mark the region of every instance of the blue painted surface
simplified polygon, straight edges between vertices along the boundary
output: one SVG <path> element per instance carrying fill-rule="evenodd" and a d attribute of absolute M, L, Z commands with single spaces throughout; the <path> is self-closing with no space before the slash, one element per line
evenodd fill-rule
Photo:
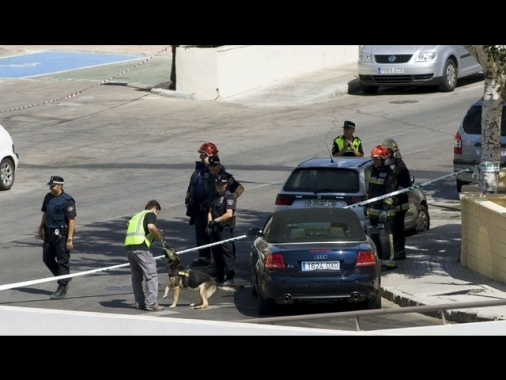
<path fill-rule="evenodd" d="M 109 64 L 143 59 L 143 56 L 131 55 L 102 54 L 43 51 L 29 54 L 0 58 L 0 78 L 25 78 L 84 68 Z"/>

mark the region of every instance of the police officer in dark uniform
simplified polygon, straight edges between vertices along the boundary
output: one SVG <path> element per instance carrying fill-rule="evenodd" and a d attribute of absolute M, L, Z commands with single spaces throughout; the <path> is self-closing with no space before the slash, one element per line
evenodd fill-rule
<path fill-rule="evenodd" d="M 226 175 L 220 174 L 215 178 L 216 195 L 208 214 L 208 224 L 207 231 L 211 238 L 212 242 L 216 242 L 231 239 L 233 236 L 233 232 L 235 225 L 235 214 L 237 199 L 227 188 L 228 179 Z M 234 242 L 232 241 L 214 246 L 213 255 L 216 266 L 216 272 L 217 274 L 216 281 L 220 283 L 230 284 L 234 284 L 235 268 Z"/>
<path fill-rule="evenodd" d="M 50 181 L 46 184 L 50 186 L 50 191 L 44 198 L 41 210 L 43 213 L 39 229 L 39 235 L 40 239 L 44 240 L 43 247 L 43 262 L 54 276 L 61 276 L 70 274 L 70 252 L 73 248 L 73 239 L 75 228 L 76 208 L 74 198 L 63 190 L 64 181 L 62 177 L 56 176 L 51 176 Z M 68 290 L 70 278 L 66 278 L 57 280 L 58 287 L 55 293 L 51 294 L 50 299 L 56 300 L 64 298 Z"/>
<path fill-rule="evenodd" d="M 227 178 L 227 190 L 234 194 L 237 200 L 244 191 L 244 188 L 240 182 L 235 179 L 233 175 L 226 171 L 225 167 L 221 163 L 219 156 L 218 155 L 209 157 L 208 170 L 211 174 L 209 178 L 209 185 L 208 204 L 210 208 L 213 202 L 216 195 L 215 180 L 218 175 L 221 174 L 225 175 Z"/>

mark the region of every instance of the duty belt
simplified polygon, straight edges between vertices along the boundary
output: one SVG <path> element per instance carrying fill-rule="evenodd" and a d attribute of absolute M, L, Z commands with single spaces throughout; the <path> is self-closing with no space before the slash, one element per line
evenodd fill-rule
<path fill-rule="evenodd" d="M 67 225 L 63 225 L 63 226 L 56 228 L 49 228 L 47 229 L 48 233 L 49 234 L 57 236 L 60 235 L 66 236 L 68 233 L 68 227 Z"/>

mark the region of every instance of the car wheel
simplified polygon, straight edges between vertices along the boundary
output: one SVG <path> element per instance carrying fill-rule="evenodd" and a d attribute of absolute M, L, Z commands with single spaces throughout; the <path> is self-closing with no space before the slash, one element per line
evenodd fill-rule
<path fill-rule="evenodd" d="M 382 309 L 381 308 L 382 302 L 382 298 L 380 294 L 378 292 L 377 296 L 372 299 L 367 299 L 369 300 L 364 301 L 363 305 L 363 309 L 366 310 Z"/>
<path fill-rule="evenodd" d="M 254 284 L 253 278 L 253 274 L 252 276 L 250 285 L 251 287 L 251 292 L 252 296 L 258 296 L 258 294 L 256 288 Z"/>
<path fill-rule="evenodd" d="M 457 68 L 456 64 L 453 59 L 448 59 L 445 65 L 442 76 L 442 80 L 438 87 L 441 92 L 452 92 L 456 88 L 457 80 Z"/>
<path fill-rule="evenodd" d="M 0 190 L 4 191 L 5 190 L 9 190 L 12 186 L 14 182 L 15 175 L 15 171 L 14 164 L 10 159 L 4 158 L 0 164 Z"/>
<path fill-rule="evenodd" d="M 424 205 L 420 205 L 420 208 L 418 212 L 418 216 L 416 222 L 415 233 L 420 233 L 429 230 L 430 226 L 430 218 L 427 207 Z"/>
<path fill-rule="evenodd" d="M 269 315 L 273 313 L 274 311 L 274 302 L 273 300 L 265 299 L 259 294 L 257 296 L 257 306 L 258 314 L 261 315 Z"/>
<path fill-rule="evenodd" d="M 460 193 L 462 189 L 462 186 L 470 184 L 468 183 L 470 182 L 462 181 L 457 179 L 456 183 L 457 189 L 458 192 Z"/>
<path fill-rule="evenodd" d="M 367 86 L 363 85 L 365 86 L 361 86 L 362 91 L 367 94 L 376 94 L 379 88 L 378 86 Z"/>

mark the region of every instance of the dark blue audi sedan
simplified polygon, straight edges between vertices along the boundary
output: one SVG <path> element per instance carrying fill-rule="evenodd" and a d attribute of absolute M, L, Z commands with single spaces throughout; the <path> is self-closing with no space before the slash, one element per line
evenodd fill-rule
<path fill-rule="evenodd" d="M 365 233 L 358 216 L 353 210 L 341 208 L 317 208 L 315 209 L 289 209 L 276 211 L 270 215 L 262 228 L 250 229 L 248 234 L 256 237 L 250 248 L 251 282 L 252 294 L 257 297 L 258 312 L 262 315 L 271 314 L 276 305 L 286 305 L 308 302 L 316 303 L 345 302 L 361 303 L 364 309 L 381 309 L 381 265 L 374 243 Z"/>

